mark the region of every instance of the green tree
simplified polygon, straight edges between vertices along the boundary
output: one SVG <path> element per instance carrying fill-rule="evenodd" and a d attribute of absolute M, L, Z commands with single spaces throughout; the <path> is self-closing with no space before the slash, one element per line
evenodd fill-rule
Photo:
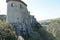
<path fill-rule="evenodd" d="M 0 40 L 16 40 L 16 35 L 14 30 L 13 29 L 12 25 L 9 24 L 5 22 L 0 21 Z"/>

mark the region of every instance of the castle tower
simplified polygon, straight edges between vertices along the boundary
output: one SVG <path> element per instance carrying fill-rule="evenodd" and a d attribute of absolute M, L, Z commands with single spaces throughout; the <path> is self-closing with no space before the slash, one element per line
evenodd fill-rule
<path fill-rule="evenodd" d="M 6 0 L 7 4 L 7 20 L 9 23 L 13 23 L 22 22 L 24 18 L 26 18 L 28 15 L 27 4 L 26 5 L 23 1 L 19 0 Z"/>
<path fill-rule="evenodd" d="M 31 27 L 29 19 L 30 20 L 29 18 L 30 14 L 30 12 L 28 12 L 27 7 L 27 3 L 26 5 L 23 1 L 19 0 L 6 0 L 7 4 L 7 22 L 13 25 L 13 27 L 16 32 L 17 36 L 19 36 L 28 35 L 30 32 Z M 29 23 L 28 24 L 28 22 L 29 22 Z"/>
<path fill-rule="evenodd" d="M 23 1 L 19 0 L 6 0 L 7 4 L 7 22 L 13 25 L 13 27 L 18 37 L 19 36 L 23 36 L 24 38 L 24 35 L 27 39 L 29 37 L 29 33 L 30 35 L 32 31 L 33 32 L 32 26 L 33 28 L 37 22 L 34 17 L 35 16 L 31 16 L 30 13 L 29 11 L 28 13 L 27 7 L 27 3 L 26 5 Z"/>

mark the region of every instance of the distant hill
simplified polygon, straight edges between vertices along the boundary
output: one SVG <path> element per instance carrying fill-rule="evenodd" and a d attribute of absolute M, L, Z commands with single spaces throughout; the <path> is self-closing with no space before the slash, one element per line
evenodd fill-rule
<path fill-rule="evenodd" d="M 60 40 L 60 18 L 58 18 L 54 19 L 44 20 L 39 22 L 45 30 L 53 34 L 53 36 L 54 36 L 58 39 L 56 40 Z"/>

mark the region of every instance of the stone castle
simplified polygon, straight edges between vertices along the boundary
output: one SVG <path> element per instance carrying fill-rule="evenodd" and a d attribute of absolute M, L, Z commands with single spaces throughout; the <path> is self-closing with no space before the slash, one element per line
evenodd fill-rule
<path fill-rule="evenodd" d="M 33 32 L 32 26 L 33 28 L 37 23 L 36 18 L 35 20 L 34 16 L 30 15 L 30 13 L 27 8 L 27 4 L 25 3 L 21 0 L 6 0 L 7 4 L 7 22 L 13 25 L 14 29 L 16 32 L 17 36 L 23 36 L 28 37 L 31 32 Z"/>

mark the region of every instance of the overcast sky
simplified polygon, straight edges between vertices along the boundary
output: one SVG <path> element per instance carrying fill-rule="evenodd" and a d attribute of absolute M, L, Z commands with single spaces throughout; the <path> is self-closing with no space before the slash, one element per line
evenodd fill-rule
<path fill-rule="evenodd" d="M 31 14 L 32 15 L 34 15 L 37 20 L 43 20 L 55 18 L 59 18 L 60 16 L 60 0 L 22 0 L 29 6 L 27 7 Z M 0 14 L 7 14 L 7 5 L 6 0 L 0 0 Z"/>

